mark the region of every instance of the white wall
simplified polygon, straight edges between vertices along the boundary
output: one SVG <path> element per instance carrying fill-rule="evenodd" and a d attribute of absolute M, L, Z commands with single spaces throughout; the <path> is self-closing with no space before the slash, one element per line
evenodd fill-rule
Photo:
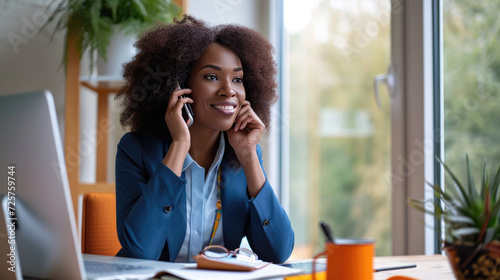
<path fill-rule="evenodd" d="M 64 34 L 59 34 L 50 42 L 50 32 L 43 32 L 38 35 L 39 29 L 45 22 L 48 16 L 45 8 L 51 0 L 0 0 L 0 94 L 6 94 L 26 92 L 42 89 L 48 89 L 53 93 L 57 111 L 61 132 L 64 133 L 64 70 L 62 66 Z"/>
<path fill-rule="evenodd" d="M 273 0 L 208 0 L 189 0 L 189 14 L 199 18 L 211 25 L 228 24 L 239 24 L 253 29 L 259 32 L 268 38 L 269 30 L 269 2 Z"/>

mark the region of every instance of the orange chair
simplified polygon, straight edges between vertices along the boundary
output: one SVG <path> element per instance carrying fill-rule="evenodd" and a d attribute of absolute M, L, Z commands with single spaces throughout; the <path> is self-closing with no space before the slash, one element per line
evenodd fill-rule
<path fill-rule="evenodd" d="M 82 220 L 82 253 L 91 254 L 113 256 L 121 249 L 117 234 L 116 221 L 116 206 L 115 193 L 110 193 L 86 192 L 83 197 Z"/>

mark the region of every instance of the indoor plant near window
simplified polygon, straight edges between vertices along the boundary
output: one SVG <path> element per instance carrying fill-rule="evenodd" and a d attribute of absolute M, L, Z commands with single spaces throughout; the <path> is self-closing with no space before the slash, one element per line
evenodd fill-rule
<path fill-rule="evenodd" d="M 47 22 L 44 27 L 51 22 L 55 22 L 55 27 L 52 34 L 61 31 L 66 31 L 66 41 L 74 40 L 76 48 L 81 58 L 84 53 L 88 50 L 89 51 L 91 70 L 93 67 L 95 53 L 105 60 L 110 52 L 106 51 L 114 32 L 121 31 L 135 37 L 141 32 L 151 27 L 158 22 L 171 22 L 174 17 L 180 14 L 181 9 L 170 0 L 53 0 L 49 6 L 49 8 L 56 5 Z M 64 62 L 67 62 L 68 44 L 65 45 Z"/>
<path fill-rule="evenodd" d="M 453 187 L 445 191 L 438 185 L 431 185 L 438 200 L 433 203 L 435 212 L 425 211 L 425 201 L 410 199 L 410 204 L 420 210 L 433 214 L 436 218 L 444 220 L 446 231 L 443 251 L 444 249 L 457 279 L 500 279 L 500 202 L 499 198 L 500 166 L 496 170 L 491 183 L 488 177 L 485 162 L 483 167 L 480 186 L 476 188 L 468 157 L 466 155 L 467 175 L 467 185 L 463 184 L 446 164 L 439 160 L 453 181 Z"/>

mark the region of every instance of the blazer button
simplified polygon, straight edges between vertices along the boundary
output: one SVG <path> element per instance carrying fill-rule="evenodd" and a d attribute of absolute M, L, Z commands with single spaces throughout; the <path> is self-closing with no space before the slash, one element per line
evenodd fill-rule
<path fill-rule="evenodd" d="M 163 211 L 164 213 L 169 214 L 171 212 L 172 208 L 170 205 L 166 205 L 165 207 L 164 205 Z"/>
<path fill-rule="evenodd" d="M 265 226 L 269 225 L 270 221 L 267 219 L 263 221 L 263 226 Z"/>

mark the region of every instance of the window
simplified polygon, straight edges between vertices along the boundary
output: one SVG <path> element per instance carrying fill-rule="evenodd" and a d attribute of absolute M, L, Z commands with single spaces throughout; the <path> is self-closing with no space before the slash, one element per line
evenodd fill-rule
<path fill-rule="evenodd" d="M 391 101 L 386 87 L 380 87 L 380 106 L 373 95 L 373 77 L 387 70 L 391 58 L 390 53 L 391 5 L 389 0 L 350 0 L 318 1 L 284 1 L 285 34 L 288 48 L 284 65 L 289 76 L 285 80 L 288 89 L 289 131 L 289 213 L 296 235 L 295 249 L 292 257 L 309 258 L 322 247 L 324 239 L 319 228 L 319 222 L 324 221 L 330 224 L 336 237 L 376 238 L 376 255 L 390 255 L 392 251 L 391 230 Z"/>
<path fill-rule="evenodd" d="M 499 64 L 494 42 L 499 30 L 494 12 L 499 4 L 492 0 L 477 3 L 463 0 L 433 1 L 368 0 L 348 1 L 316 0 L 305 4 L 301 1 L 286 0 L 284 4 L 285 25 L 282 66 L 283 108 L 281 112 L 287 119 L 281 142 L 286 149 L 281 158 L 281 168 L 283 192 L 297 237 L 294 257 L 309 257 L 323 245 L 323 239 L 318 228 L 318 222 L 323 219 L 332 225 L 336 236 L 376 238 L 376 255 L 440 253 L 439 231 L 434 227 L 441 224 L 432 217 L 408 206 L 407 198 L 433 199 L 433 194 L 425 182 L 441 181 L 442 172 L 436 163 L 434 154 L 443 155 L 448 163 L 462 163 L 465 150 L 478 165 L 487 154 L 490 159 L 500 157 L 494 145 L 495 131 Z M 380 111 L 372 95 L 372 77 L 384 71 L 389 66 L 387 77 L 392 81 L 390 91 L 380 86 Z"/>

